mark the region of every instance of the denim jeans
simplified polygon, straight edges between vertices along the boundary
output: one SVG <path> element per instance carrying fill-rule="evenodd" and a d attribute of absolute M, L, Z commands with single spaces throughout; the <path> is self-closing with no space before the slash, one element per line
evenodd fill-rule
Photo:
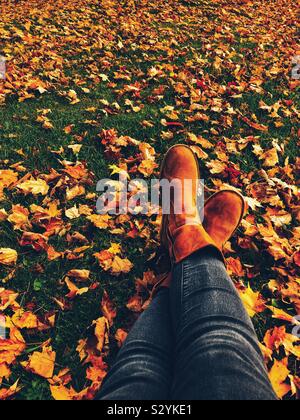
<path fill-rule="evenodd" d="M 98 399 L 107 400 L 276 400 L 275 394 L 269 381 L 255 331 L 236 290 L 223 264 L 215 251 L 206 249 L 195 254 L 174 267 L 171 289 L 162 289 L 136 323 L 119 353 L 115 364 L 104 381 Z"/>

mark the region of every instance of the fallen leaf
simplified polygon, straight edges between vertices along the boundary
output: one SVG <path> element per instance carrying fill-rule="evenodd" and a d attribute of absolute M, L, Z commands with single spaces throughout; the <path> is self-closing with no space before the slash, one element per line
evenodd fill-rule
<path fill-rule="evenodd" d="M 0 400 L 6 400 L 11 397 L 18 393 L 21 389 L 21 387 L 17 384 L 19 384 L 19 380 L 17 380 L 12 386 L 8 388 L 4 388 L 0 389 Z"/>
<path fill-rule="evenodd" d="M 97 228 L 102 229 L 108 229 L 110 225 L 111 216 L 109 215 L 92 215 L 86 218 L 93 223 Z"/>
<path fill-rule="evenodd" d="M 98 349 L 100 353 L 102 352 L 109 341 L 108 336 L 109 329 L 109 325 L 108 320 L 104 317 L 102 317 L 93 322 L 93 325 L 95 325 L 95 335 L 97 339 L 97 349 Z"/>
<path fill-rule="evenodd" d="M 290 372 L 287 366 L 288 362 L 287 358 L 280 361 L 275 361 L 273 366 L 269 374 L 270 379 L 275 392 L 277 396 L 281 399 L 291 390 L 291 386 L 286 383 L 285 383 L 287 379 Z"/>
<path fill-rule="evenodd" d="M 44 346 L 41 352 L 34 352 L 29 358 L 28 362 L 21 362 L 21 365 L 27 370 L 31 372 L 44 378 L 48 379 L 53 377 L 55 363 L 56 357 L 56 352 L 53 351 L 51 346 Z"/>
<path fill-rule="evenodd" d="M 259 292 L 254 292 L 248 285 L 248 288 L 244 290 L 243 289 L 238 292 L 240 292 L 240 296 L 243 302 L 250 317 L 254 317 L 257 314 L 263 312 L 266 308 L 265 301 Z"/>
<path fill-rule="evenodd" d="M 17 252 L 15 250 L 8 248 L 0 248 L 0 265 L 11 265 L 16 264 L 18 256 Z"/>
<path fill-rule="evenodd" d="M 279 159 L 277 150 L 274 148 L 270 150 L 269 150 L 262 154 L 259 158 L 261 160 L 263 160 L 263 166 L 266 167 L 274 167 L 279 163 Z"/>
<path fill-rule="evenodd" d="M 41 194 L 42 195 L 47 195 L 48 191 L 49 191 L 49 187 L 45 181 L 41 179 L 37 179 L 31 178 L 31 179 L 22 183 L 18 184 L 17 185 L 18 190 L 19 189 L 26 194 L 30 194 L 37 195 Z"/>
<path fill-rule="evenodd" d="M 90 270 L 83 270 L 73 269 L 75 270 L 70 270 L 67 274 L 67 276 L 72 277 L 79 280 L 85 281 L 89 279 L 90 277 Z"/>
<path fill-rule="evenodd" d="M 80 296 L 88 292 L 89 291 L 89 287 L 81 288 L 80 289 L 66 277 L 65 280 L 65 282 L 69 290 L 69 293 L 65 296 L 68 297 L 69 299 L 73 299 L 77 296 Z"/>
<path fill-rule="evenodd" d="M 115 337 L 116 340 L 118 344 L 119 349 L 123 345 L 128 335 L 128 333 L 122 329 L 118 329 L 116 332 Z"/>
<path fill-rule="evenodd" d="M 105 290 L 104 292 L 101 304 L 101 309 L 104 316 L 108 321 L 110 326 L 114 325 L 113 324 L 113 321 L 117 315 L 117 312 L 114 304 L 113 303 L 110 299 L 108 294 Z"/>

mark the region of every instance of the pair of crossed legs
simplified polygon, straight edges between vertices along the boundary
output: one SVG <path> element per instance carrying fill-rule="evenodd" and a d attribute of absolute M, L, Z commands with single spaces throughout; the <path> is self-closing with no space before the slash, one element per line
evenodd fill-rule
<path fill-rule="evenodd" d="M 276 398 L 266 372 L 255 331 L 235 288 L 222 262 L 214 251 L 206 249 L 198 252 L 174 267 L 171 289 L 161 288 L 147 310 L 141 315 L 120 351 L 116 362 L 105 381 L 98 398 L 105 400 L 275 400 Z"/>

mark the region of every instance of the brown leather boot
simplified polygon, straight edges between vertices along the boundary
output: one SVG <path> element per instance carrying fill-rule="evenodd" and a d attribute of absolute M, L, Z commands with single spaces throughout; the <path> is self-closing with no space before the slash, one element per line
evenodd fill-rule
<path fill-rule="evenodd" d="M 222 252 L 223 247 L 233 235 L 240 224 L 245 212 L 245 202 L 243 196 L 232 190 L 226 190 L 215 194 L 205 203 L 204 212 L 204 222 L 202 227 L 197 208 L 190 212 L 196 205 L 196 195 L 197 187 L 189 192 L 194 201 L 189 204 L 189 213 L 194 214 L 193 222 L 200 226 L 198 229 L 198 234 L 203 234 L 203 228 L 205 231 L 203 237 L 199 240 L 193 236 L 186 238 L 187 241 L 194 241 L 194 245 L 186 245 L 177 249 L 184 250 L 178 261 L 207 246 L 213 246 Z M 166 175 L 165 168 L 167 163 L 172 164 L 172 160 L 167 161 L 169 153 L 173 160 L 176 152 L 179 164 L 184 163 L 184 168 L 181 172 L 177 165 L 177 179 L 180 175 L 179 171 L 187 177 L 198 174 L 196 179 L 200 179 L 200 173 L 197 159 L 191 156 L 192 151 L 185 146 L 175 146 L 168 153 L 162 167 L 161 179 Z M 171 236 L 168 236 L 169 229 L 167 224 L 172 220 L 174 230 L 174 219 L 177 220 L 178 216 L 171 214 L 171 217 L 164 217 L 161 232 L 161 240 L 163 245 L 172 252 L 171 258 L 173 254 L 173 243 L 170 247 Z M 171 271 L 158 276 L 158 281 L 153 290 L 153 297 L 163 287 L 170 287 L 172 276 Z M 179 223 L 182 231 L 182 226 L 183 219 L 179 217 Z M 185 232 L 180 234 L 180 240 L 184 237 Z M 186 231 L 189 236 L 189 227 Z M 190 216 L 186 219 L 190 222 Z M 169 174 L 170 169 L 166 168 Z M 182 154 L 184 147 L 186 148 Z"/>
<path fill-rule="evenodd" d="M 219 249 L 223 249 L 224 245 L 229 241 L 239 226 L 245 214 L 246 204 L 242 195 L 235 191 L 231 190 L 224 190 L 215 194 L 205 203 L 204 212 L 204 217 L 203 226 L 206 231 L 214 241 Z"/>
<path fill-rule="evenodd" d="M 207 233 L 202 225 L 197 205 L 197 196 L 200 179 L 200 172 L 197 158 L 189 147 L 184 145 L 178 145 L 171 148 L 166 155 L 162 166 L 161 175 L 161 180 L 165 179 L 171 182 L 178 182 L 179 186 L 175 189 L 171 195 L 171 201 L 170 214 L 163 216 L 161 232 L 161 245 L 168 250 L 172 263 L 179 263 L 197 251 L 207 247 L 211 247 L 218 248 L 211 236 Z"/>

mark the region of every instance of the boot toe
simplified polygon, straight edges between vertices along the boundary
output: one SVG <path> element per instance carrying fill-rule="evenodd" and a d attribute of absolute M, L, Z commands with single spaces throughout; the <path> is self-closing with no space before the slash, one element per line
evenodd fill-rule
<path fill-rule="evenodd" d="M 171 148 L 167 154 L 164 161 L 162 169 L 162 178 L 194 179 L 196 176 L 198 179 L 199 170 L 198 163 L 192 150 L 187 146 L 182 145 L 178 145 Z"/>
<path fill-rule="evenodd" d="M 220 247 L 224 245 L 233 235 L 239 226 L 245 213 L 246 205 L 245 201 L 242 195 L 233 190 L 227 190 L 225 191 L 221 191 L 210 198 L 205 205 L 204 214 L 204 220 L 203 225 L 205 229 Z"/>

